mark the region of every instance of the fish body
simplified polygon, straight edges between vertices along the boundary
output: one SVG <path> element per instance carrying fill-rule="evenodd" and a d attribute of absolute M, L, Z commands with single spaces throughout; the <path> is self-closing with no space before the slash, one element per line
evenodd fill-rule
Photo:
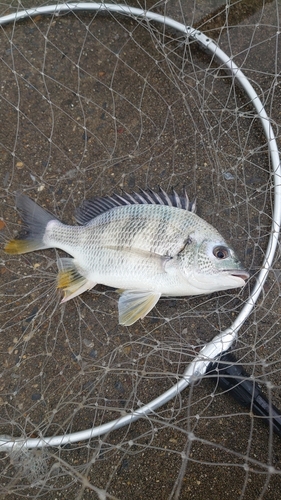
<path fill-rule="evenodd" d="M 77 211 L 76 218 L 80 225 L 72 226 L 64 224 L 24 195 L 17 195 L 16 204 L 22 215 L 26 231 L 24 238 L 12 240 L 5 247 L 6 253 L 22 253 L 47 248 L 59 248 L 73 257 L 59 259 L 58 287 L 64 290 L 64 302 L 93 287 L 98 283 L 119 289 L 121 294 L 119 301 L 119 322 L 128 326 L 146 315 L 154 306 L 161 296 L 183 296 L 204 294 L 243 286 L 248 275 L 233 251 L 227 244 L 217 230 L 194 213 L 194 205 L 190 204 L 186 195 L 181 198 L 175 192 L 170 196 L 161 190 L 159 194 L 152 191 L 128 194 L 86 200 Z"/>

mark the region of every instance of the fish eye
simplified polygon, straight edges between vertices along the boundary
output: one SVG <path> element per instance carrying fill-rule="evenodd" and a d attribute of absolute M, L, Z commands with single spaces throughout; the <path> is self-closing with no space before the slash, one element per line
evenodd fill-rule
<path fill-rule="evenodd" d="M 229 252 L 227 248 L 223 246 L 218 246 L 220 247 L 216 247 L 213 249 L 213 253 L 216 258 L 221 260 L 227 258 L 229 256 Z"/>

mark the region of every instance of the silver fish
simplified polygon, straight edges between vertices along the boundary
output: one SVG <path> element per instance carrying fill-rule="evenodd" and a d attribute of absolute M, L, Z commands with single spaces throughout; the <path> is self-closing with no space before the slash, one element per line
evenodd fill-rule
<path fill-rule="evenodd" d="M 4 248 L 8 254 L 20 254 L 46 248 L 58 248 L 70 254 L 74 258 L 61 258 L 58 262 L 59 271 L 57 285 L 64 293 L 63 303 L 100 283 L 118 289 L 120 296 L 118 306 L 120 324 L 129 326 L 149 313 L 161 296 L 178 296 L 199 295 L 243 286 L 249 275 L 218 231 L 194 213 L 196 203 L 190 203 L 186 193 L 181 197 L 174 191 L 169 195 L 162 190 L 157 193 L 151 190 L 138 193 L 117 195 L 85 200 L 76 213 L 77 226 L 65 225 L 26 196 L 18 193 L 15 204 L 21 213 L 25 231 L 24 236 L 9 241 Z"/>

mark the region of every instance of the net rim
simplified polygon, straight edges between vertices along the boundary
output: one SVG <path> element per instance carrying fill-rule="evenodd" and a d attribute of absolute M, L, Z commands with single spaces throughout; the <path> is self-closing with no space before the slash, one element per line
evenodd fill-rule
<path fill-rule="evenodd" d="M 35 438 L 16 438 L 4 435 L 0 436 L 0 451 L 4 452 L 15 447 L 40 448 L 51 446 L 55 447 L 87 440 L 116 430 L 152 413 L 175 397 L 181 392 L 193 381 L 203 376 L 209 363 L 231 347 L 236 338 L 240 328 L 251 313 L 262 290 L 270 268 L 272 264 L 278 243 L 281 221 L 281 170 L 279 154 L 275 136 L 268 116 L 262 103 L 253 87 L 247 78 L 234 62 L 212 39 L 193 27 L 183 24 L 169 17 L 158 14 L 154 12 L 121 4 L 114 4 L 89 2 L 54 4 L 20 11 L 0 17 L 0 25 L 4 25 L 24 19 L 40 15 L 58 15 L 62 13 L 75 11 L 98 12 L 111 12 L 134 18 L 141 18 L 147 21 L 154 21 L 172 28 L 184 34 L 189 39 L 197 42 L 202 49 L 210 54 L 221 64 L 223 68 L 228 70 L 236 81 L 240 84 L 252 103 L 260 120 L 267 140 L 271 163 L 271 172 L 274 183 L 274 198 L 271 231 L 264 259 L 254 287 L 240 312 L 230 327 L 216 335 L 209 343 L 204 346 L 192 362 L 188 365 L 179 381 L 167 391 L 140 408 L 126 415 L 96 427 L 63 435 Z"/>

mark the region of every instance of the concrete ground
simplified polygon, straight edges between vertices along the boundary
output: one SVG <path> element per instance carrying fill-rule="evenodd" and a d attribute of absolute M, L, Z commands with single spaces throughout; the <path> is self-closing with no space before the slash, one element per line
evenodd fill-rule
<path fill-rule="evenodd" d="M 0 434 L 35 437 L 78 431 L 110 421 L 152 400 L 176 383 L 198 349 L 233 322 L 248 296 L 263 259 L 270 231 L 273 195 L 267 146 L 261 127 L 245 94 L 217 66 L 210 56 L 172 30 L 164 33 L 159 27 L 137 26 L 133 20 L 103 15 L 98 17 L 85 13 L 35 18 L 1 28 L 0 232 L 3 241 L 17 232 L 21 220 L 14 209 L 14 193 L 20 189 L 68 224 L 74 224 L 74 210 L 86 197 L 148 187 L 181 190 L 184 185 L 192 199 L 197 198 L 198 214 L 219 229 L 251 271 L 251 280 L 242 291 L 221 292 L 201 298 L 164 298 L 144 320 L 127 329 L 117 324 L 117 293 L 102 286 L 61 307 L 55 286 L 56 256 L 54 249 L 14 258 L 1 252 L 1 379 Z M 57 449 L 1 456 L 0 498 L 14 499 L 24 497 L 63 499 L 87 498 L 214 500 L 219 498 L 279 500 L 281 492 L 280 467 L 280 436 L 272 435 L 266 426 L 206 378 L 187 389 L 152 415 L 102 437 Z M 225 1 L 172 1 L 156 3 L 154 10 L 196 27 L 215 40 L 245 72 L 265 104 L 278 140 L 281 109 L 280 105 L 278 15 L 276 2 L 236 2 L 225 12 Z M 236 356 L 261 385 L 271 402 L 280 407 L 279 262 L 275 260 L 256 312 L 244 323 L 234 350 Z M 1 3 L 2 15 L 13 12 L 17 5 Z M 151 8 L 155 2 L 132 2 Z M 25 2 L 24 7 L 34 6 L 35 2 Z"/>

